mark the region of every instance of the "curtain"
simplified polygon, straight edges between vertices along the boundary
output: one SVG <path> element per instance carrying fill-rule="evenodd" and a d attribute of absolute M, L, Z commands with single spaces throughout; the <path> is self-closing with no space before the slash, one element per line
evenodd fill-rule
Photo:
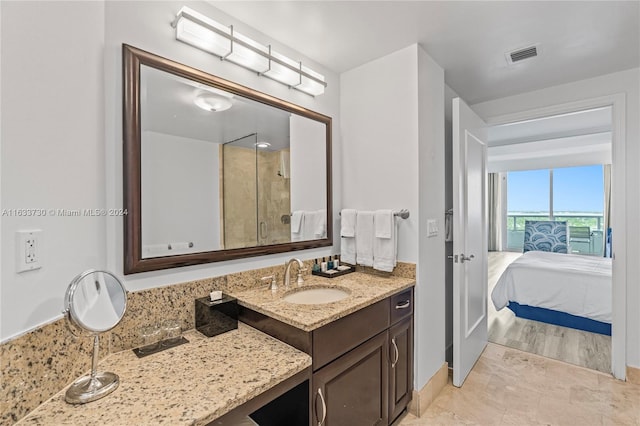
<path fill-rule="evenodd" d="M 501 177 L 499 173 L 488 173 L 488 195 L 487 199 L 488 205 L 488 251 L 502 251 L 502 207 L 501 184 Z"/>
<path fill-rule="evenodd" d="M 606 257 L 611 255 L 611 251 L 607 249 L 608 231 L 611 226 L 611 164 L 605 164 L 603 168 L 604 192 L 604 225 L 603 240 L 604 248 L 603 252 Z"/>

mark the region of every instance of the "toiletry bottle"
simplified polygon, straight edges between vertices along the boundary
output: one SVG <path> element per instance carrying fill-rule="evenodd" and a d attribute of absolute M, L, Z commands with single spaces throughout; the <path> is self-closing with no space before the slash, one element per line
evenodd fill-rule
<path fill-rule="evenodd" d="M 338 269 L 339 265 L 340 267 L 339 255 L 335 254 L 337 255 L 334 255 L 334 259 L 333 264 L 334 269 Z"/>
<path fill-rule="evenodd" d="M 313 271 L 317 272 L 321 269 L 319 264 L 318 263 L 318 258 L 314 259 L 314 264 L 312 268 Z"/>
<path fill-rule="evenodd" d="M 327 262 L 327 269 L 330 270 L 334 268 L 334 264 L 330 255 Z"/>
<path fill-rule="evenodd" d="M 322 272 L 326 272 L 327 270 L 327 261 L 326 263 L 324 256 L 322 259 L 321 266 L 321 270 Z"/>

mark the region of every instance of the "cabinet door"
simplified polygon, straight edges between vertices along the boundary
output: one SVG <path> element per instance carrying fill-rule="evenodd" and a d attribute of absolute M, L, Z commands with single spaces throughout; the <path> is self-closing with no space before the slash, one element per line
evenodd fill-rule
<path fill-rule="evenodd" d="M 389 329 L 389 335 L 390 341 L 389 350 L 390 366 L 389 401 L 389 419 L 394 420 L 403 411 L 410 401 L 412 397 L 413 385 L 413 316 L 405 319 Z"/>
<path fill-rule="evenodd" d="M 388 342 L 388 332 L 386 331 L 377 335 L 314 373 L 313 378 L 313 426 L 388 425 L 388 381 L 389 377 Z"/>

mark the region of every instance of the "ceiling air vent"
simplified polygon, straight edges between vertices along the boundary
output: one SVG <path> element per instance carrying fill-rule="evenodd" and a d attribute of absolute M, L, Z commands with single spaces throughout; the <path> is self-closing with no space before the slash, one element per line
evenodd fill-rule
<path fill-rule="evenodd" d="M 539 52 L 539 45 L 530 46 L 506 53 L 505 55 L 509 64 L 513 64 L 524 60 L 538 56 Z"/>

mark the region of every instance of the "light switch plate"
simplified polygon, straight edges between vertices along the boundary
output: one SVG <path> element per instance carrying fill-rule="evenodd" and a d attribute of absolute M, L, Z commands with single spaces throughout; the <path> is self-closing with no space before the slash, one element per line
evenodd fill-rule
<path fill-rule="evenodd" d="M 16 271 L 17 273 L 39 269 L 42 267 L 42 230 L 31 230 L 27 231 L 16 231 Z"/>
<path fill-rule="evenodd" d="M 437 221 L 436 219 L 428 219 L 427 222 L 427 237 L 433 237 L 437 236 L 439 232 L 438 228 Z"/>

